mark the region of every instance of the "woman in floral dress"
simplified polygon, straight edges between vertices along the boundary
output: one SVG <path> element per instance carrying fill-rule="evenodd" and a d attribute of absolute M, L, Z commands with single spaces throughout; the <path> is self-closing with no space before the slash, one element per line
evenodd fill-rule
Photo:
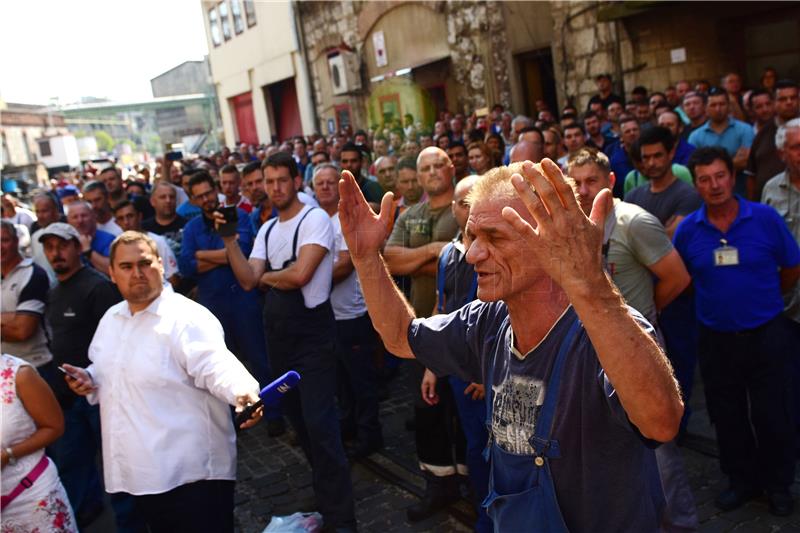
<path fill-rule="evenodd" d="M 63 432 L 64 424 L 62 412 L 49 386 L 28 363 L 18 358 L 4 354 L 0 358 L 0 419 L 2 423 L 0 437 L 2 464 L 2 483 L 3 507 L 0 513 L 0 532 L 5 533 L 46 533 L 77 532 L 77 528 L 67 495 L 59 479 L 56 467 L 44 454 L 44 448 L 59 438 Z M 35 479 L 10 502 L 5 501 L 26 477 Z"/>

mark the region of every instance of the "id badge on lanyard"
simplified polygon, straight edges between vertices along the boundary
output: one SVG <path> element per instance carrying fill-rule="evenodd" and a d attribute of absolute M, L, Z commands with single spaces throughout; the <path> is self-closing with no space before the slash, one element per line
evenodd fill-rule
<path fill-rule="evenodd" d="M 726 239 L 720 239 L 721 247 L 714 249 L 713 253 L 714 255 L 714 265 L 718 267 L 731 266 L 739 265 L 739 260 L 738 249 L 729 245 Z"/>

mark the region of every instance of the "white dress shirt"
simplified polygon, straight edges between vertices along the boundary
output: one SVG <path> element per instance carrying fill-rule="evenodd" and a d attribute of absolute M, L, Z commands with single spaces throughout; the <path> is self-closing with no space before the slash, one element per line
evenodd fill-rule
<path fill-rule="evenodd" d="M 204 307 L 172 291 L 165 291 L 144 310 L 132 315 L 127 300 L 112 306 L 100 321 L 89 350 L 90 372 L 98 390 L 87 399 L 100 405 L 104 473 L 106 490 L 111 493 L 122 491 L 136 495 L 163 493 L 181 485 L 200 480 L 236 480 L 236 437 L 228 404 L 234 405 L 237 396 L 259 392 L 258 383 L 225 345 L 223 330 L 218 320 Z"/>

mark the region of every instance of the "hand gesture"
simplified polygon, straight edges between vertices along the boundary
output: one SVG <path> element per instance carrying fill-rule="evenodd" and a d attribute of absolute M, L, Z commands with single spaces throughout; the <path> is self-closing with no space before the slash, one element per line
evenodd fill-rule
<path fill-rule="evenodd" d="M 535 227 L 530 224 L 512 207 L 503 207 L 502 215 L 520 234 L 537 257 L 539 265 L 570 297 L 571 291 L 589 288 L 603 276 L 601 254 L 605 218 L 613 207 L 611 193 L 607 188 L 603 190 L 596 196 L 588 219 L 581 209 L 576 199 L 572 188 L 566 181 L 559 166 L 545 157 L 539 166 L 528 162 L 523 164 L 523 176 L 516 174 L 512 176 L 512 183 L 518 195 L 536 222 Z"/>
<path fill-rule="evenodd" d="M 421 394 L 424 402 L 431 406 L 438 404 L 439 400 L 438 394 L 436 392 L 437 377 L 430 370 L 426 369 L 421 384 Z"/>
<path fill-rule="evenodd" d="M 485 397 L 485 389 L 484 385 L 472 382 L 465 388 L 464 393 L 465 396 L 471 396 L 471 400 L 483 400 Z"/>
<path fill-rule="evenodd" d="M 96 390 L 94 383 L 90 374 L 85 369 L 64 363 L 62 366 L 67 372 L 65 379 L 70 389 L 76 394 L 81 396 L 85 396 Z"/>
<path fill-rule="evenodd" d="M 339 183 L 340 199 L 338 209 L 343 234 L 347 243 L 350 254 L 354 260 L 374 254 L 379 252 L 388 236 L 391 218 L 393 214 L 393 193 L 389 192 L 384 195 L 381 204 L 380 215 L 377 215 L 367 202 L 354 177 L 349 171 L 345 170 Z"/>
<path fill-rule="evenodd" d="M 81 249 L 82 253 L 87 253 L 91 250 L 92 238 L 91 236 L 84 234 L 79 234 L 79 240 L 81 245 Z"/>

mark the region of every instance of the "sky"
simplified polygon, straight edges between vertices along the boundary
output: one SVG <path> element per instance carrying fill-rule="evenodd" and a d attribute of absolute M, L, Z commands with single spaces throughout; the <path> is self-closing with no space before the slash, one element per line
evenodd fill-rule
<path fill-rule="evenodd" d="M 104 97 L 116 101 L 142 100 L 152 98 L 150 79 L 185 61 L 201 59 L 208 53 L 200 0 L 1 0 L 0 5 L 0 97 L 7 102 L 39 104 L 49 104 L 52 97 L 58 97 L 60 104 L 72 103 L 82 96 Z"/>

